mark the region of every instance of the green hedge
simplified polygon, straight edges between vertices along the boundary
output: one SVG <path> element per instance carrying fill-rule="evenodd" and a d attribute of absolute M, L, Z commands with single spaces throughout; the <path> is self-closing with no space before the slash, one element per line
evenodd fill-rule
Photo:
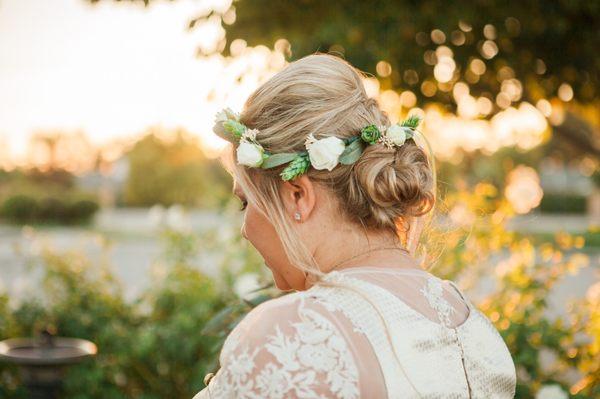
<path fill-rule="evenodd" d="M 6 198 L 0 205 L 0 217 L 8 222 L 20 224 L 31 223 L 51 223 L 64 224 L 85 223 L 90 221 L 99 208 L 99 204 L 94 199 L 80 198 L 63 198 L 51 196 L 37 198 L 33 196 L 25 194 L 15 194 Z"/>
<path fill-rule="evenodd" d="M 544 194 L 539 207 L 540 211 L 546 213 L 577 213 L 582 214 L 587 212 L 587 196 L 566 194 L 545 193 Z"/>

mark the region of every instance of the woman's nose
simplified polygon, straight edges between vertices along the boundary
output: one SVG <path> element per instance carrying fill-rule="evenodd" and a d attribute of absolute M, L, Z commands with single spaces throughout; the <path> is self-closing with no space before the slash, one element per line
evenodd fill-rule
<path fill-rule="evenodd" d="M 245 228 L 245 224 L 243 224 L 240 231 L 241 234 L 244 239 L 247 239 Z"/>

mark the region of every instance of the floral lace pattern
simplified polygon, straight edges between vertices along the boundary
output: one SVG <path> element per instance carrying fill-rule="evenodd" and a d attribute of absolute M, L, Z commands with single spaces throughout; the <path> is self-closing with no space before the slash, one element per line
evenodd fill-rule
<path fill-rule="evenodd" d="M 265 398 L 274 399 L 294 397 L 301 398 L 329 398 L 354 399 L 359 397 L 358 372 L 354 359 L 343 337 L 331 322 L 317 311 L 304 307 L 304 298 L 302 298 L 298 310 L 299 321 L 290 321 L 294 334 L 284 334 L 279 324 L 275 325 L 273 334 L 267 335 L 263 343 L 246 342 L 237 335 L 235 339 L 227 343 L 227 351 L 222 358 L 222 367 L 209 385 L 210 398 L 243 398 L 254 399 Z"/>
<path fill-rule="evenodd" d="M 417 272 L 394 272 L 371 270 L 363 278 L 358 270 L 344 273 L 332 272 L 325 279 L 335 284 L 316 286 L 307 291 L 291 294 L 265 302 L 254 309 L 239 323 L 224 344 L 220 358 L 221 368 L 205 387 L 193 399 L 276 398 L 354 399 L 358 397 L 400 399 L 417 396 L 431 398 L 513 398 L 516 384 L 515 368 L 508 348 L 491 322 L 463 298 L 469 309 L 468 320 L 457 327 L 450 327 L 450 317 L 463 312 L 452 306 L 445 293 L 444 280 L 453 285 L 452 281 Z M 398 350 L 392 352 L 386 331 L 390 332 L 393 347 Z M 432 308 L 441 322 L 433 321 Z M 458 288 L 454 286 L 459 296 L 464 297 Z"/>
<path fill-rule="evenodd" d="M 429 277 L 427 280 L 427 286 L 419 290 L 427 299 L 431 307 L 437 311 L 440 321 L 444 326 L 449 327 L 451 326 L 451 322 L 450 315 L 456 311 L 445 299 L 443 296 L 443 289 L 441 280 L 434 277 Z"/>

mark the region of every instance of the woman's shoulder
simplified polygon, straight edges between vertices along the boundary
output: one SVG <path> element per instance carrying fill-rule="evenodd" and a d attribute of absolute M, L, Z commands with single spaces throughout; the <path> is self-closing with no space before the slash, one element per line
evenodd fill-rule
<path fill-rule="evenodd" d="M 251 309 L 234 328 L 226 339 L 221 355 L 226 356 L 229 352 L 233 350 L 243 341 L 246 345 L 256 346 L 265 345 L 275 334 L 282 333 L 291 334 L 294 330 L 293 326 L 301 321 L 303 317 L 302 313 L 307 313 L 307 301 L 309 310 L 313 301 L 305 292 L 293 292 L 265 301 Z"/>
<path fill-rule="evenodd" d="M 272 298 L 263 302 L 251 309 L 239 323 L 240 327 L 248 327 L 252 326 L 258 328 L 264 325 L 264 326 L 273 325 L 269 321 L 275 320 L 279 322 L 291 321 L 294 317 L 294 312 L 305 298 L 304 292 L 293 292 L 278 297 Z"/>
<path fill-rule="evenodd" d="M 307 397 L 358 398 L 358 372 L 350 347 L 342 334 L 327 313 L 312 305 L 314 303 L 302 292 L 289 294 L 264 302 L 250 311 L 228 336 L 222 349 L 220 359 L 221 369 L 214 383 L 210 381 L 213 389 L 228 389 L 228 394 L 221 397 L 238 397 L 241 391 L 250 389 L 255 396 L 267 398 L 272 397 L 271 389 L 283 389 L 278 397 Z M 330 386 L 333 377 L 343 376 L 342 384 Z M 271 385 L 275 381 L 294 381 L 295 384 Z"/>

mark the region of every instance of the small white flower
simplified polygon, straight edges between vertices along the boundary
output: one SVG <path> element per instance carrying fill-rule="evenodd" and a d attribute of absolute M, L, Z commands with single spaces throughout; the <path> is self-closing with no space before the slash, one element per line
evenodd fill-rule
<path fill-rule="evenodd" d="M 257 167 L 261 165 L 263 161 L 263 150 L 262 146 L 246 141 L 241 141 L 236 151 L 238 163 L 251 167 Z"/>
<path fill-rule="evenodd" d="M 545 385 L 535 394 L 535 399 L 568 399 L 568 394 L 562 389 L 560 385 L 556 384 L 552 384 L 550 385 Z"/>
<path fill-rule="evenodd" d="M 217 113 L 215 117 L 215 123 L 221 123 L 225 122 L 229 119 L 239 120 L 239 116 L 233 111 L 228 107 L 227 107 Z"/>
<path fill-rule="evenodd" d="M 255 141 L 256 139 L 257 133 L 259 133 L 259 130 L 257 129 L 246 129 L 242 135 L 242 137 L 241 139 L 248 141 Z"/>
<path fill-rule="evenodd" d="M 406 128 L 403 127 L 397 124 L 394 124 L 387 129 L 385 133 L 389 140 L 394 144 L 398 146 L 402 146 L 407 138 Z"/>
<path fill-rule="evenodd" d="M 305 143 L 307 148 L 310 160 L 313 167 L 320 170 L 325 169 L 331 171 L 338 163 L 339 158 L 345 148 L 345 143 L 339 138 L 332 136 L 323 139 L 317 140 L 311 134 L 307 138 Z"/>

